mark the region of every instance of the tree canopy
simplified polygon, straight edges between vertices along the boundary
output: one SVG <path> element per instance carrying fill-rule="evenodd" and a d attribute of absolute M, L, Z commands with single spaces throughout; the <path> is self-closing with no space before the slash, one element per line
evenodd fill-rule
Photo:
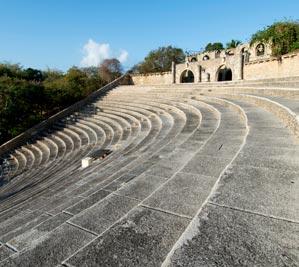
<path fill-rule="evenodd" d="M 165 47 L 161 47 L 155 50 L 150 51 L 149 53 L 142 62 L 136 65 L 132 68 L 132 72 L 139 73 L 144 73 L 163 72 L 170 71 L 171 69 L 171 65 L 173 61 L 176 63 L 180 63 L 184 61 L 186 56 L 182 49 L 171 46 L 167 46 Z"/>
<path fill-rule="evenodd" d="M 26 69 L 17 64 L 12 64 L 4 63 L 0 64 L 0 144 L 10 139 L 66 107 L 83 98 L 104 85 L 121 75 L 122 69 L 118 59 L 110 59 L 105 61 L 98 67 L 83 68 L 73 67 L 69 69 L 66 73 L 56 70 L 49 69 L 45 71 L 29 68 Z"/>
<path fill-rule="evenodd" d="M 210 52 L 214 51 L 223 50 L 224 48 L 223 44 L 220 42 L 216 42 L 214 43 L 208 43 L 205 48 L 204 51 L 205 52 Z"/>
<path fill-rule="evenodd" d="M 273 25 L 268 26 L 252 35 L 250 42 L 251 45 L 261 42 L 268 43 L 271 45 L 272 51 L 272 56 L 280 56 L 286 54 L 295 50 L 299 49 L 299 22 L 295 21 L 281 21 L 283 22 L 278 22 L 271 24 Z"/>
<path fill-rule="evenodd" d="M 105 59 L 99 68 L 99 73 L 101 77 L 104 81 L 109 83 L 115 79 L 120 76 L 123 70 L 120 62 L 116 59 Z"/>
<path fill-rule="evenodd" d="M 227 43 L 226 45 L 226 49 L 236 48 L 236 47 L 241 44 L 243 43 L 239 40 L 232 39 L 232 40 Z"/>

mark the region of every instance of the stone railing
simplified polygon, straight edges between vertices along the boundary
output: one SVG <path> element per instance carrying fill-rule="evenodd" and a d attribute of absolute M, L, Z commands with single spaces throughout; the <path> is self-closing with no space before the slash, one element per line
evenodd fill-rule
<path fill-rule="evenodd" d="M 126 73 L 124 75 L 104 86 L 96 91 L 95 91 L 82 100 L 77 102 L 52 116 L 17 136 L 5 143 L 0 146 L 0 158 L 4 154 L 11 150 L 12 150 L 21 145 L 31 138 L 37 135 L 41 131 L 52 125 L 59 120 L 71 114 L 76 111 L 77 111 L 85 105 L 93 101 L 100 96 L 101 96 L 108 91 L 122 84 L 128 84 L 128 77 Z"/>
<path fill-rule="evenodd" d="M 165 72 L 160 72 L 144 73 L 134 73 L 130 74 L 133 78 L 134 76 L 138 77 L 145 76 L 145 77 L 148 76 L 159 76 L 167 74 L 171 74 L 171 71 L 167 71 Z"/>

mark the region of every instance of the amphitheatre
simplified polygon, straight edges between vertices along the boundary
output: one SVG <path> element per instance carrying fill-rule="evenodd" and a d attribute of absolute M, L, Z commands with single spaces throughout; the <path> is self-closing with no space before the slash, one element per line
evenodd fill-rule
<path fill-rule="evenodd" d="M 242 44 L 233 49 L 190 55 L 183 64 L 173 64 L 170 72 L 146 74 L 126 74 L 95 92 L 86 98 L 4 144 L 0 148 L 2 161 L 0 183 L 0 266 L 299 266 L 299 54 L 295 52 L 284 55 L 279 59 L 271 56 L 271 48 L 266 44 L 260 43 L 253 46 Z"/>

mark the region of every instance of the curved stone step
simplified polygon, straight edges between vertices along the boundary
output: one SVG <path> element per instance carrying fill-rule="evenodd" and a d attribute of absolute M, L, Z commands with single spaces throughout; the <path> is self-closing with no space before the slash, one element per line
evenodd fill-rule
<path fill-rule="evenodd" d="M 151 261 L 154 260 L 156 265 L 161 259 L 161 255 L 167 253 L 167 247 L 169 247 L 173 244 L 174 240 L 174 236 L 173 222 L 178 223 L 184 221 L 180 228 L 176 225 L 176 235 L 180 234 L 187 225 L 189 221 L 189 219 L 176 216 L 172 216 L 168 215 L 168 220 L 166 220 L 165 216 L 159 217 L 159 214 L 165 214 L 165 212 L 161 212 L 146 208 L 142 208 L 135 208 L 123 219 L 118 223 L 108 230 L 106 230 L 104 235 L 93 242 L 84 249 L 77 254 L 66 260 L 66 262 L 76 265 L 76 262 L 82 258 L 90 264 L 95 264 L 97 261 L 96 252 L 92 259 L 85 258 L 85 251 L 92 247 L 98 251 L 100 250 L 96 249 L 96 244 L 101 241 L 102 245 L 101 248 L 106 248 L 106 240 L 107 240 L 113 236 L 112 240 L 117 240 L 117 244 L 121 244 L 126 238 L 126 242 L 129 247 L 134 248 L 133 252 L 142 261 L 143 257 L 144 257 Z M 128 222 L 128 220 L 135 222 L 134 226 L 127 225 L 129 229 L 133 229 L 137 227 L 141 227 L 138 221 L 135 221 L 136 216 L 147 218 L 147 219 L 142 221 L 146 222 L 146 224 L 150 225 L 158 223 L 158 225 L 164 225 L 158 231 L 165 233 L 169 233 L 164 229 L 172 229 L 172 238 L 169 243 L 161 242 L 155 242 L 156 249 L 146 249 L 143 246 L 142 250 L 151 251 L 156 251 L 151 256 L 138 253 L 138 249 L 136 248 L 134 243 L 129 241 L 125 236 L 121 235 L 115 235 L 112 233 L 118 233 L 119 226 L 123 225 Z M 97 216 L 101 216 L 101 212 L 103 211 L 102 207 L 106 201 L 103 201 L 96 205 L 92 209 L 88 209 L 88 213 L 80 213 L 70 220 L 73 223 L 90 230 L 100 233 L 103 231 L 92 222 L 97 221 L 97 219 L 90 214 L 97 214 Z M 112 253 L 117 254 L 122 257 L 118 257 L 118 262 L 124 260 L 128 260 L 121 252 L 122 250 L 115 244 L 113 245 L 117 248 Z M 106 252 L 104 261 L 111 261 L 110 255 Z M 153 235 L 146 244 L 148 246 L 152 246 L 153 242 L 152 241 Z M 90 221 L 88 220 L 82 221 L 85 215 L 91 219 Z M 145 228 L 143 227 L 142 229 L 152 229 L 151 227 Z M 159 219 L 157 222 L 158 217 L 163 224 L 159 223 Z M 132 192 L 136 192 L 139 190 L 132 190 Z M 168 224 L 165 228 L 164 223 Z M 170 236 L 170 233 L 165 235 Z M 151 234 L 150 230 L 149 230 L 149 235 Z M 96 209 L 99 212 L 95 212 Z M 150 214 L 154 212 L 154 215 Z M 158 250 L 161 253 L 157 253 Z M 160 180 L 156 180 L 157 182 Z"/>
<path fill-rule="evenodd" d="M 283 163 L 285 169 L 290 168 L 292 172 L 277 170 L 277 144 L 282 158 L 289 154 L 293 161 L 294 153 L 299 156 L 298 145 L 292 141 L 292 134 L 286 129 L 281 127 L 281 123 L 274 115 L 243 100 L 232 100 L 244 109 L 247 115 L 250 129 L 245 146 L 238 157 L 223 175 L 205 207 L 194 219 L 165 262 L 163 266 L 175 266 L 179 263 L 186 265 L 211 264 L 217 261 L 224 265 L 235 265 L 243 261 L 250 265 L 260 264 L 269 265 L 284 264 L 280 256 L 281 250 L 288 243 L 296 244 L 296 232 L 298 228 L 294 222 L 299 221 L 296 217 L 297 212 L 291 209 L 296 209 L 296 188 L 292 187 L 290 181 L 295 178 L 294 168 L 298 168 L 298 164 L 294 165 L 286 158 Z M 291 250 L 284 250 L 285 257 L 289 259 L 291 266 L 294 262 L 294 255 Z M 224 256 L 228 245 L 234 253 L 228 258 Z M 211 247 L 207 250 L 200 240 L 209 240 Z M 280 142 L 286 144 L 287 140 L 291 142 L 287 149 L 282 149 Z M 260 244 L 257 250 L 253 248 L 252 244 Z M 269 139 L 267 132 L 276 139 Z M 273 249 L 267 250 L 269 243 Z M 281 140 L 281 134 L 285 137 Z M 192 253 L 192 261 L 189 260 Z"/>
<path fill-rule="evenodd" d="M 35 159 L 36 159 L 34 163 L 34 166 L 40 166 L 43 159 L 43 151 L 34 143 L 30 145 L 32 150 L 35 155 Z"/>
<path fill-rule="evenodd" d="M 50 151 L 49 160 L 47 161 L 52 161 L 56 159 L 58 154 L 58 149 L 59 151 L 58 145 L 50 138 L 46 136 L 40 141 L 43 143 L 47 146 L 48 146 Z"/>
<path fill-rule="evenodd" d="M 15 158 L 17 158 L 19 165 L 18 163 L 18 168 L 16 172 L 16 174 L 20 173 L 20 172 L 24 171 L 25 167 L 26 167 L 27 161 L 26 157 L 22 152 L 17 149 L 18 150 L 15 150 L 14 154 Z"/>
<path fill-rule="evenodd" d="M 75 148 L 74 146 L 74 142 L 72 138 L 64 132 L 62 131 L 57 131 L 56 130 L 55 135 L 61 139 L 62 139 L 65 144 L 65 151 L 64 155 L 66 155 L 71 152 L 73 152 Z"/>
<path fill-rule="evenodd" d="M 43 164 L 49 161 L 50 155 L 50 148 L 40 140 L 37 140 L 35 144 L 42 152 L 43 156 L 42 159 L 41 164 Z"/>
<path fill-rule="evenodd" d="M 226 97 L 233 99 L 237 99 L 244 100 L 248 102 L 264 108 L 265 109 L 271 112 L 277 116 L 287 127 L 291 129 L 295 136 L 299 137 L 299 120 L 296 113 L 291 110 L 286 106 L 285 106 L 266 97 L 257 96 L 251 95 L 240 94 L 236 95 L 227 95 Z"/>
<path fill-rule="evenodd" d="M 229 261 L 220 261 L 216 253 L 223 251 L 221 245 L 229 244 L 236 252 L 244 244 L 248 244 L 239 254 L 249 250 L 251 243 L 263 243 L 262 252 L 268 245 L 267 241 L 260 242 L 250 230 L 240 237 L 236 234 L 235 229 L 251 229 L 248 223 L 252 221 L 255 230 L 260 223 L 263 227 L 258 232 L 264 240 L 268 240 L 263 222 L 275 233 L 279 233 L 279 226 L 286 222 L 297 223 L 296 204 L 288 205 L 297 199 L 287 197 L 285 191 L 297 189 L 282 183 L 296 179 L 298 147 L 290 141 L 294 138 L 276 117 L 259 107 L 265 105 L 265 101 L 279 102 L 282 97 L 284 88 L 265 93 L 256 85 L 248 85 L 243 92 L 237 92 L 241 87 L 236 83 L 231 89 L 229 84 L 220 87 L 212 85 L 178 85 L 166 87 L 120 87 L 64 119 L 46 132 L 46 141 L 34 141 L 39 151 L 28 146 L 34 157 L 25 152 L 25 160 L 19 155 L 21 162 L 19 174 L 0 189 L 0 230 L 0 236 L 7 246 L 19 251 L 13 257 L 9 254 L 0 265 L 20 264 L 25 261 L 37 265 L 38 255 L 43 256 L 43 264 L 57 265 L 61 264 L 77 266 L 81 262 L 97 265 L 105 263 L 119 265 L 123 260 L 133 265 L 138 258 L 138 265 L 160 265 L 164 260 L 164 265 L 176 265 L 179 261 L 184 264 L 203 265 L 199 258 L 202 254 L 209 263 L 220 262 L 227 265 L 234 264 L 239 255 L 233 254 Z M 81 159 L 93 151 L 106 148 L 114 151 L 104 160 L 96 160 L 89 168 L 81 169 Z M 209 254 L 203 247 L 193 246 L 204 240 L 203 233 L 208 236 L 215 253 Z M 281 190 L 282 194 L 272 195 L 268 181 Z M 288 225 L 283 232 L 295 236 L 293 228 Z M 187 235 L 192 237 L 188 248 L 182 245 Z M 279 170 L 284 167 L 286 161 L 289 165 L 284 177 Z M 270 234 L 274 244 L 283 244 Z M 252 187 L 261 194 L 252 196 Z M 285 234 L 276 235 L 282 240 L 286 240 Z M 255 162 L 251 154 L 257 154 L 259 158 Z M 51 255 L 43 253 L 45 248 L 51 251 Z M 122 252 L 130 249 L 130 257 Z M 255 91 L 260 95 L 245 95 Z M 223 93 L 234 92 L 235 97 Z M 281 205 L 273 205 L 281 198 Z M 222 242 L 215 242 L 217 235 Z M 263 179 L 262 187 L 258 178 Z M 285 101 L 284 107 L 290 108 Z M 293 92 L 288 89 L 286 95 Z M 276 99 L 275 91 L 280 97 Z M 249 136 L 247 122 L 250 127 Z"/>
<path fill-rule="evenodd" d="M 135 174 L 134 172 L 138 171 L 136 170 L 137 171 L 133 170 L 133 176 L 136 176 L 136 172 Z M 138 165 L 144 165 L 144 163 L 142 164 L 139 163 Z M 115 177 L 111 177 L 114 179 L 115 179 Z M 122 178 L 120 178 L 120 182 L 122 179 Z M 125 177 L 123 178 L 125 179 L 127 178 Z M 143 171 L 142 168 L 141 171 Z M 161 148 L 160 146 L 159 148 Z M 157 151 L 156 150 L 156 152 L 157 152 Z M 155 160 L 156 160 L 156 159 L 155 158 Z M 153 160 L 152 159 L 152 161 L 153 161 Z M 143 166 L 143 168 L 144 168 L 144 167 Z M 145 170 L 146 170 L 146 169 L 145 168 Z M 132 175 L 132 174 L 131 173 L 131 175 Z M 129 176 L 130 178 L 130 175 Z"/>

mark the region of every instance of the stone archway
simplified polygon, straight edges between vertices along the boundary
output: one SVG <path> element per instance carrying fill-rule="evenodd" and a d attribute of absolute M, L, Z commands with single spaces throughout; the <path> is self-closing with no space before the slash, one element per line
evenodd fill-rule
<path fill-rule="evenodd" d="M 226 67 L 227 66 L 222 66 L 218 69 L 217 74 L 217 81 L 231 81 L 232 79 L 232 71 L 231 69 Z"/>
<path fill-rule="evenodd" d="M 194 73 L 190 70 L 184 70 L 181 75 L 180 80 L 181 83 L 194 83 Z"/>

